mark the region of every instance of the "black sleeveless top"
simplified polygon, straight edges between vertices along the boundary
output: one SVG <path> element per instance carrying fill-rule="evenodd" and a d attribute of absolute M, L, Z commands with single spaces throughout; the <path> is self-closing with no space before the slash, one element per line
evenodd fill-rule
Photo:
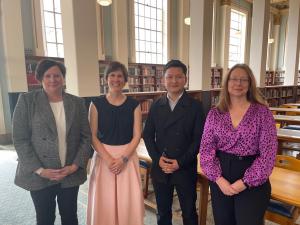
<path fill-rule="evenodd" d="M 109 103 L 105 96 L 101 96 L 96 98 L 93 102 L 98 112 L 98 137 L 101 142 L 105 144 L 112 145 L 121 145 L 129 143 L 133 137 L 134 113 L 135 108 L 139 105 L 139 102 L 128 96 L 125 101 L 122 105 L 118 106 L 113 105 Z"/>

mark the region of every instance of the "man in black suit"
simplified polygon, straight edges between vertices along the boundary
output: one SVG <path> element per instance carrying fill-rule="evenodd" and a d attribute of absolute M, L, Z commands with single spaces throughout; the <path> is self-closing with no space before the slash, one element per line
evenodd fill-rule
<path fill-rule="evenodd" d="M 197 171 L 197 157 L 204 124 L 204 117 L 201 103 L 192 98 L 185 92 L 184 87 L 187 81 L 186 73 L 188 68 L 179 60 L 171 60 L 165 65 L 164 72 L 164 80 L 167 93 L 152 104 L 148 116 L 145 126 L 143 136 L 147 149 L 152 160 L 152 164 L 151 175 L 155 193 L 157 205 L 157 219 L 158 225 L 172 225 L 172 206 L 174 187 L 176 190 L 182 211 L 183 225 L 196 225 L 198 221 L 195 204 L 197 196 L 196 193 Z"/>

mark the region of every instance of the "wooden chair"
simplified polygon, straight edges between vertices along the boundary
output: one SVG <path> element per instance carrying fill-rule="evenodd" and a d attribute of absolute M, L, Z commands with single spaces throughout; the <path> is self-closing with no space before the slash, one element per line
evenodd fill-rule
<path fill-rule="evenodd" d="M 149 193 L 148 190 L 150 174 L 151 166 L 147 161 L 140 159 L 139 161 L 140 169 L 141 179 L 143 188 L 143 192 L 144 198 L 147 198 Z"/>
<path fill-rule="evenodd" d="M 296 221 L 300 215 L 300 211 L 297 207 L 286 204 L 282 202 L 271 199 L 270 202 L 269 206 L 265 214 L 265 219 L 279 224 L 282 225 L 296 225 Z M 294 171 L 300 172 L 300 160 L 290 156 L 278 155 L 276 157 L 276 161 L 275 166 Z"/>

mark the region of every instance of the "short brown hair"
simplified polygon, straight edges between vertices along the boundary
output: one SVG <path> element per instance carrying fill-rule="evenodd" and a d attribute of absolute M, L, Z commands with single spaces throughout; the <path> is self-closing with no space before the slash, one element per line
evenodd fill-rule
<path fill-rule="evenodd" d="M 249 66 L 246 64 L 235 64 L 229 71 L 225 77 L 223 81 L 223 87 L 221 91 L 220 98 L 219 103 L 218 101 L 217 107 L 220 111 L 224 112 L 228 111 L 231 104 L 230 96 L 228 90 L 228 83 L 232 72 L 236 69 L 241 69 L 245 71 L 248 77 L 249 81 L 249 83 L 247 95 L 247 100 L 252 103 L 256 103 L 268 106 L 262 95 L 256 86 L 256 81 L 253 73 Z"/>
<path fill-rule="evenodd" d="M 120 71 L 123 73 L 124 79 L 126 83 L 128 79 L 128 72 L 124 64 L 121 63 L 117 61 L 113 61 L 109 63 L 106 67 L 104 74 L 106 81 L 108 78 L 108 76 L 111 72 Z"/>
<path fill-rule="evenodd" d="M 60 62 L 54 60 L 48 59 L 44 59 L 40 61 L 39 62 L 36 68 L 35 72 L 35 76 L 38 81 L 42 82 L 45 72 L 50 68 L 54 66 L 57 66 L 60 70 L 62 74 L 62 75 L 65 79 L 66 71 L 66 67 Z"/>

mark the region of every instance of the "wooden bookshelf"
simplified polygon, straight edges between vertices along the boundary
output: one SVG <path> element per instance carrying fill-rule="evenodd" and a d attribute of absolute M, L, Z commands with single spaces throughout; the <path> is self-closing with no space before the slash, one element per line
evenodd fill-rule
<path fill-rule="evenodd" d="M 212 67 L 211 70 L 211 89 L 220 88 L 221 88 L 222 84 L 223 70 L 221 67 Z"/>
<path fill-rule="evenodd" d="M 28 91 L 30 91 L 41 88 L 41 84 L 40 83 L 35 77 L 35 70 L 37 65 L 39 61 L 44 59 L 47 58 L 64 63 L 64 59 L 62 58 L 52 57 L 34 56 L 27 56 L 26 54 L 25 58 L 26 74 L 28 89 Z"/>
<path fill-rule="evenodd" d="M 268 86 L 272 86 L 283 85 L 284 83 L 284 79 L 285 71 L 279 70 L 275 70 L 277 71 L 266 71 L 265 80 L 265 85 Z"/>
<path fill-rule="evenodd" d="M 295 86 L 289 86 L 278 85 L 274 86 L 267 86 L 264 88 L 260 88 L 260 89 L 266 100 L 269 104 L 269 106 L 274 107 L 280 106 L 280 105 L 288 103 L 295 102 L 296 101 L 295 96 L 296 91 Z"/>
<path fill-rule="evenodd" d="M 128 68 L 129 78 L 128 80 L 129 92 L 148 92 L 161 91 L 165 90 L 164 87 L 162 76 L 163 76 L 163 65 L 157 64 L 147 64 L 129 63 Z"/>

